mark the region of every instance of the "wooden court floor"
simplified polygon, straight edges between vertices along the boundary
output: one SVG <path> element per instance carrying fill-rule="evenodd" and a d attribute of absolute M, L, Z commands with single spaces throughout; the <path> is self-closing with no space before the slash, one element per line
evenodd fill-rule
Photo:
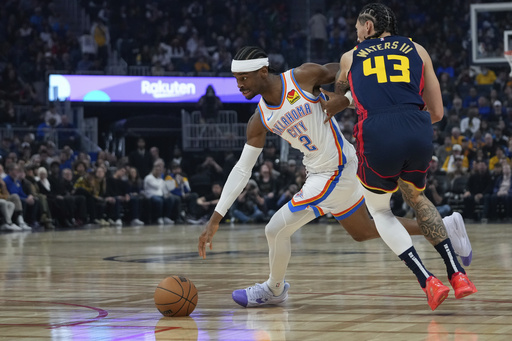
<path fill-rule="evenodd" d="M 480 292 L 464 299 L 455 300 L 452 289 L 449 297 L 435 312 L 431 311 L 415 278 L 380 239 L 360 243 L 353 241 L 339 225 L 314 223 L 302 228 L 293 237 L 293 253 L 287 277 L 291 286 L 288 301 L 282 305 L 268 308 L 248 309 L 239 306 L 231 300 L 231 291 L 265 281 L 268 275 L 267 248 L 263 225 L 223 225 L 215 237 L 213 248 L 205 261 L 197 256 L 197 240 L 203 226 L 195 226 L 96 228 L 29 233 L 0 233 L 0 340 L 293 340 L 424 340 L 433 341 L 456 340 L 512 340 L 512 224 L 483 225 L 467 224 L 474 251 L 474 261 L 467 271 Z M 153 293 L 160 280 L 170 275 L 182 275 L 193 281 L 199 291 L 199 303 L 191 316 L 183 318 L 164 318 L 153 305 Z M 414 242 L 427 267 L 447 284 L 445 267 L 435 251 L 423 237 L 413 237 Z"/>

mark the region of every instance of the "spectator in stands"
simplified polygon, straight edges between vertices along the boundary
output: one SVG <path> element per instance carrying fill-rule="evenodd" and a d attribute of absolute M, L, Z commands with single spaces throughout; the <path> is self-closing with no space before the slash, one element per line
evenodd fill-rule
<path fill-rule="evenodd" d="M 463 195 L 464 201 L 464 207 L 462 215 L 467 219 L 473 219 L 476 223 L 481 220 L 483 213 L 476 209 L 477 206 L 483 206 L 485 196 L 490 194 L 492 191 L 492 179 L 485 161 L 483 160 L 477 160 L 468 180 L 466 190 Z"/>
<path fill-rule="evenodd" d="M 199 224 L 205 224 L 213 213 L 220 197 L 222 190 L 222 185 L 218 182 L 214 182 L 211 187 L 211 191 L 205 195 L 198 198 L 197 202 L 199 210 Z M 195 223 L 194 221 L 190 223 Z M 225 220 L 223 217 L 223 221 Z"/>
<path fill-rule="evenodd" d="M 508 158 L 512 159 L 512 138 L 509 138 L 506 149 L 505 150 L 505 154 Z"/>
<path fill-rule="evenodd" d="M 130 212 L 132 219 L 130 220 L 132 225 L 143 225 L 143 222 L 139 218 L 139 211 L 140 213 L 138 196 L 130 197 L 129 190 L 129 185 L 126 179 L 126 167 L 118 167 L 112 176 L 107 178 L 106 192 L 108 197 L 111 197 L 115 199 L 115 204 L 111 208 L 113 211 L 114 226 L 122 226 L 122 220 L 121 218 L 122 212 Z"/>
<path fill-rule="evenodd" d="M 2 215 L 3 220 L 3 224 L 0 226 L 0 230 L 18 231 L 22 231 L 22 228 L 15 224 L 14 224 L 12 220 L 15 209 L 15 204 L 8 200 L 9 196 L 9 193 L 5 184 L 2 178 L 0 178 L 0 212 Z"/>
<path fill-rule="evenodd" d="M 457 126 L 452 128 L 451 133 L 452 144 L 461 144 L 462 140 L 465 136 L 461 135 L 461 131 L 459 127 Z"/>
<path fill-rule="evenodd" d="M 154 146 L 149 149 L 149 150 L 151 157 L 153 163 L 157 160 L 161 158 L 160 155 L 160 151 L 158 147 Z"/>
<path fill-rule="evenodd" d="M 281 207 L 289 202 L 298 191 L 299 190 L 298 186 L 294 183 L 290 183 L 285 189 L 279 197 L 277 201 L 277 209 L 281 208 Z"/>
<path fill-rule="evenodd" d="M 196 192 L 192 192 L 188 179 L 183 173 L 180 165 L 176 163 L 172 163 L 169 172 L 164 179 L 166 183 L 168 191 L 180 199 L 177 203 L 180 207 L 179 217 L 180 217 L 178 221 L 184 218 L 184 220 L 190 220 L 194 221 L 200 218 L 197 203 L 198 195 Z"/>
<path fill-rule="evenodd" d="M 501 146 L 500 146 L 496 148 L 496 154 L 492 157 L 489 160 L 489 170 L 492 171 L 497 163 L 499 163 L 502 165 L 507 164 L 511 165 L 511 160 L 505 153 L 505 147 Z"/>
<path fill-rule="evenodd" d="M 46 168 L 33 164 L 23 165 L 19 162 L 19 178 L 24 192 L 28 195 L 32 195 L 35 197 L 37 206 L 36 211 L 36 216 L 37 220 L 35 224 L 36 227 L 43 225 L 47 229 L 54 229 L 53 221 L 53 217 L 48 198 L 46 194 L 41 192 L 38 185 L 39 179 L 37 175 L 37 170 L 40 168 Z"/>
<path fill-rule="evenodd" d="M 171 225 L 175 223 L 171 218 L 172 212 L 176 210 L 178 203 L 173 196 L 168 191 L 163 178 L 164 170 L 164 162 L 162 159 L 155 161 L 152 172 L 147 175 L 144 179 L 144 192 L 146 197 L 150 200 L 153 220 L 155 218 L 158 225 Z"/>
<path fill-rule="evenodd" d="M 201 112 L 201 123 L 205 123 L 209 124 L 213 123 L 217 123 L 218 115 L 220 109 L 221 111 L 223 104 L 219 97 L 217 96 L 214 88 L 212 85 L 208 85 L 205 94 L 201 96 L 197 104 L 197 105 Z"/>
<path fill-rule="evenodd" d="M 61 123 L 56 126 L 58 142 L 58 145 L 60 149 L 67 145 L 68 146 L 75 150 L 80 150 L 80 138 L 77 132 L 75 125 L 70 122 L 67 115 L 61 115 Z"/>
<path fill-rule="evenodd" d="M 143 189 L 143 181 L 140 177 L 136 168 L 134 167 L 128 167 L 128 172 L 127 176 L 128 186 L 129 187 L 128 191 L 131 196 L 140 196 L 141 193 Z"/>
<path fill-rule="evenodd" d="M 491 133 L 485 133 L 484 138 L 484 144 L 481 148 L 483 152 L 486 159 L 489 159 L 495 155 L 496 153 L 497 146 L 495 142 Z"/>
<path fill-rule="evenodd" d="M 36 212 L 37 203 L 35 197 L 31 195 L 27 195 L 23 190 L 19 177 L 20 170 L 18 165 L 12 163 L 6 166 L 6 170 L 7 176 L 3 179 L 6 185 L 8 191 L 10 195 L 16 195 L 20 200 L 22 205 L 22 209 L 15 209 L 15 214 L 17 219 L 15 221 L 18 226 L 25 230 L 31 230 L 30 226 L 25 222 L 24 218 L 24 214 L 28 214 L 27 220 L 32 223 L 36 222 L 36 218 L 37 210 Z"/>
<path fill-rule="evenodd" d="M 92 32 L 85 30 L 82 34 L 78 39 L 80 47 L 81 53 L 84 54 L 88 54 L 94 57 L 97 55 L 98 46 L 97 45 L 95 40 L 91 33 Z"/>
<path fill-rule="evenodd" d="M 443 130 L 443 133 L 449 135 L 452 133 L 453 128 L 457 128 L 460 129 L 460 116 L 454 112 L 451 112 L 449 115 Z"/>
<path fill-rule="evenodd" d="M 461 141 L 462 155 L 466 157 L 468 159 L 469 167 L 470 168 L 472 168 L 472 164 L 473 162 L 476 158 L 477 154 L 475 149 L 472 144 L 470 139 L 466 137 L 464 137 Z"/>
<path fill-rule="evenodd" d="M 443 164 L 452 153 L 452 145 L 453 147 L 451 136 L 445 136 L 444 141 L 444 143 L 436 149 L 435 154 L 438 158 L 440 163 Z"/>
<path fill-rule="evenodd" d="M 482 96 L 478 98 L 478 112 L 482 120 L 484 120 L 489 121 L 491 113 L 491 108 L 488 97 Z"/>
<path fill-rule="evenodd" d="M 437 74 L 438 78 L 442 78 L 442 74 L 446 74 L 449 78 L 453 79 L 455 76 L 455 71 L 453 67 L 454 66 L 449 65 L 448 60 L 444 58 L 442 58 L 439 65 L 436 70 L 436 76 Z"/>
<path fill-rule="evenodd" d="M 90 31 L 92 35 L 97 46 L 98 52 L 97 54 L 101 65 L 104 66 L 106 65 L 108 57 L 108 47 L 110 44 L 110 32 L 108 27 L 102 19 L 98 17 L 94 21 L 91 27 Z M 87 57 L 87 54 L 83 55 Z"/>
<path fill-rule="evenodd" d="M 308 23 L 312 45 L 313 57 L 317 59 L 322 59 L 324 55 L 324 52 L 328 38 L 328 34 L 327 29 L 328 23 L 327 19 L 320 8 L 316 8 L 315 12 L 311 18 L 310 18 Z"/>
<path fill-rule="evenodd" d="M 106 226 L 110 225 L 115 226 L 122 226 L 122 222 L 120 218 L 121 210 L 121 204 L 119 199 L 107 186 L 107 169 L 103 166 L 99 166 L 95 169 L 94 190 L 96 203 L 98 210 L 99 224 Z"/>
<path fill-rule="evenodd" d="M 139 176 L 136 167 L 127 167 L 127 191 L 133 203 L 132 209 L 131 222 L 132 226 L 141 226 L 145 223 L 140 219 L 141 217 L 140 211 L 141 207 L 145 207 L 146 202 L 147 198 L 142 195 L 141 194 L 143 190 L 143 181 Z M 136 203 L 137 201 L 138 205 Z"/>
<path fill-rule="evenodd" d="M 0 99 L 0 119 L 1 125 L 7 128 L 10 128 L 17 123 L 17 119 L 16 114 L 14 108 L 13 102 L 9 101 L 10 100 L 5 101 Z"/>
<path fill-rule="evenodd" d="M 268 164 L 264 162 L 260 167 L 259 173 L 255 177 L 256 182 L 258 186 L 260 195 L 264 197 L 265 203 L 265 209 L 264 213 L 269 217 L 273 215 L 277 210 L 277 195 L 278 191 L 277 178 L 272 174 Z"/>
<path fill-rule="evenodd" d="M 211 67 L 206 56 L 201 55 L 199 56 L 198 56 L 194 64 L 194 68 L 197 73 L 205 72 L 209 72 L 211 71 Z"/>
<path fill-rule="evenodd" d="M 443 102 L 445 107 L 450 107 L 453 101 L 453 98 L 456 93 L 454 79 L 447 73 L 446 72 L 442 72 L 439 77 L 439 81 L 442 95 Z"/>
<path fill-rule="evenodd" d="M 76 71 L 80 71 L 84 72 L 91 71 L 95 70 L 95 64 L 93 60 L 89 54 L 83 54 L 81 59 L 78 62 L 76 67 Z"/>
<path fill-rule="evenodd" d="M 504 108 L 501 101 L 500 100 L 496 100 L 493 102 L 493 106 L 490 113 L 489 118 L 488 116 L 489 121 L 494 122 L 492 123 L 496 123 L 501 120 L 500 119 L 506 122 L 508 120 L 507 117 L 507 113 L 506 108 Z"/>
<path fill-rule="evenodd" d="M 54 172 L 50 173 L 49 181 L 57 196 L 62 196 L 67 201 L 71 201 L 71 210 L 70 214 L 71 218 L 70 222 L 74 226 L 83 226 L 87 220 L 87 212 L 86 199 L 84 196 L 76 194 L 73 181 L 73 171 L 69 168 L 63 168 L 60 177 L 56 176 Z"/>
<path fill-rule="evenodd" d="M 457 165 L 459 161 L 463 171 L 466 172 L 469 168 L 469 159 L 462 154 L 462 147 L 458 144 L 454 144 L 452 148 L 452 154 L 446 158 L 443 164 L 442 169 L 447 175 L 452 176 L 458 170 Z"/>
<path fill-rule="evenodd" d="M 491 85 L 496 81 L 497 77 L 494 71 L 485 66 L 483 66 L 482 68 L 481 66 L 481 71 L 476 75 L 475 79 L 475 83 L 478 85 Z"/>
<path fill-rule="evenodd" d="M 72 220 L 73 218 L 73 203 L 71 200 L 67 200 L 62 196 L 57 194 L 50 181 L 48 178 L 48 173 L 45 167 L 39 167 L 37 170 L 37 175 L 38 179 L 36 182 L 38 193 L 44 195 L 46 198 L 48 208 L 47 208 L 52 217 L 55 218 L 58 226 L 68 228 L 73 226 Z"/>
<path fill-rule="evenodd" d="M 426 197 L 432 202 L 438 211 L 442 218 L 450 214 L 452 210 L 450 206 L 447 202 L 447 198 L 445 196 L 445 189 L 444 178 L 438 178 L 439 175 L 436 175 L 435 172 L 438 169 L 429 169 L 429 173 L 427 176 L 427 185 L 424 192 Z M 431 164 L 431 168 L 433 168 L 432 163 L 438 163 L 437 157 L 433 156 L 432 160 Z"/>
<path fill-rule="evenodd" d="M 174 70 L 174 65 L 167 50 L 166 50 L 161 44 L 153 55 L 151 59 L 151 64 L 154 66 L 152 67 L 159 66 L 158 70 L 162 72 L 162 76 L 164 71 L 170 71 Z"/>
<path fill-rule="evenodd" d="M 75 182 L 80 178 L 85 176 L 87 172 L 88 167 L 87 167 L 86 163 L 80 160 L 78 160 L 74 163 L 73 170 L 74 168 L 73 177 L 73 181 Z"/>
<path fill-rule="evenodd" d="M 480 129 L 474 133 L 470 139 L 471 143 L 471 144 L 476 151 L 481 150 L 484 145 L 485 145 L 485 141 L 482 135 L 482 130 Z"/>
<path fill-rule="evenodd" d="M 155 61 L 152 66 L 151 69 L 151 75 L 154 76 L 162 76 L 164 75 L 166 70 L 165 70 L 160 61 Z"/>
<path fill-rule="evenodd" d="M 232 208 L 232 216 L 239 222 L 244 223 L 258 223 L 265 222 L 267 218 L 264 212 L 265 210 L 265 199 L 260 195 L 258 186 L 255 180 L 250 179 L 242 192 L 236 200 Z"/>
<path fill-rule="evenodd" d="M 151 170 L 153 166 L 153 161 L 150 154 L 146 148 L 146 143 L 144 138 L 138 138 L 137 143 L 137 149 L 133 151 L 129 154 L 129 162 L 130 166 L 135 167 L 142 178 L 146 176 Z"/>
<path fill-rule="evenodd" d="M 96 191 L 94 169 L 86 170 L 83 175 L 77 178 L 74 183 L 75 194 L 83 196 L 86 200 L 87 214 L 86 224 L 93 224 L 108 225 L 107 221 L 101 221 L 97 206 L 96 195 L 97 195 Z"/>
<path fill-rule="evenodd" d="M 2 74 L 0 86 L 0 97 L 3 97 L 3 99 L 16 103 L 20 101 L 20 99 L 22 88 L 22 84 L 21 84 L 16 70 L 12 64 L 8 64 L 4 70 Z"/>
<path fill-rule="evenodd" d="M 470 137 L 477 131 L 480 129 L 480 122 L 481 122 L 478 116 L 478 108 L 472 107 L 470 107 L 467 113 L 468 115 L 460 121 L 460 130 L 461 134 Z"/>
<path fill-rule="evenodd" d="M 203 169 L 205 173 L 206 173 L 210 180 L 210 184 L 211 184 L 216 181 L 224 181 L 224 175 L 223 171 L 224 171 L 223 167 L 220 166 L 212 155 L 208 154 L 204 157 L 204 161 L 200 164 L 201 169 Z"/>
<path fill-rule="evenodd" d="M 297 163 L 295 159 L 289 159 L 288 161 L 284 161 L 280 162 L 279 176 L 277 178 L 278 192 L 280 196 L 284 191 L 288 190 L 290 185 L 295 183 L 295 174 L 297 170 Z"/>
<path fill-rule="evenodd" d="M 512 178 L 511 173 L 511 167 L 508 163 L 502 164 L 502 175 L 496 179 L 494 184 L 493 191 L 490 197 L 489 216 L 489 220 L 493 221 L 499 218 L 503 220 L 511 217 L 512 199 L 512 189 L 511 182 Z M 503 209 L 498 209 L 500 205 Z"/>
<path fill-rule="evenodd" d="M 473 86 L 469 89 L 469 93 L 463 100 L 463 107 L 465 108 L 474 107 L 478 107 L 478 106 L 480 95 L 478 95 L 478 93 L 477 88 Z"/>
<path fill-rule="evenodd" d="M 509 145 L 508 144 L 509 137 L 504 135 L 504 126 L 503 121 L 500 121 L 501 123 L 494 127 L 493 131 L 494 133 L 493 139 L 495 143 L 498 148 L 501 147 L 505 148 Z"/>

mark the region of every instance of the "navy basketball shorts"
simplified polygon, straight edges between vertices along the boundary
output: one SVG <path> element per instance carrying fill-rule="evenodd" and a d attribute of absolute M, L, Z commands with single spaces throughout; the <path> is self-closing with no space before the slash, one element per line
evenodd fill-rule
<path fill-rule="evenodd" d="M 413 185 L 419 190 L 423 190 L 426 185 L 426 173 L 432 157 L 433 149 L 432 139 L 433 132 L 430 113 L 415 109 L 395 112 L 388 112 L 369 116 L 363 122 L 359 123 L 356 134 L 357 144 L 357 155 L 359 160 L 358 171 L 358 176 L 363 185 L 369 189 L 387 192 L 397 191 L 399 178 Z"/>

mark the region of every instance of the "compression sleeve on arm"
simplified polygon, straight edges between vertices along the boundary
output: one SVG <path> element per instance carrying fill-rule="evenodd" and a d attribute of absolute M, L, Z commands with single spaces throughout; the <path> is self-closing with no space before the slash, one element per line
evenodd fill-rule
<path fill-rule="evenodd" d="M 258 157 L 263 149 L 255 147 L 245 144 L 245 145 L 239 160 L 230 173 L 222 191 L 219 201 L 216 206 L 215 211 L 224 216 L 235 200 L 240 194 L 246 185 L 251 175 L 253 167 L 256 163 Z"/>

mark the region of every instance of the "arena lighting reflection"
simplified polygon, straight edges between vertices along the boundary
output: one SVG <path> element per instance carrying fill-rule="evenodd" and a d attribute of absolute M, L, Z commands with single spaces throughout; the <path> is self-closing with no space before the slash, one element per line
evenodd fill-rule
<path fill-rule="evenodd" d="M 212 85 L 217 95 L 223 103 L 236 103 L 259 102 L 260 95 L 248 101 L 240 92 L 234 77 L 170 77 L 148 76 L 121 76 L 99 75 L 81 75 L 49 74 L 48 101 L 63 101 L 68 100 L 72 102 L 120 102 L 153 103 L 173 103 L 196 102 L 204 95 L 208 86 Z"/>

